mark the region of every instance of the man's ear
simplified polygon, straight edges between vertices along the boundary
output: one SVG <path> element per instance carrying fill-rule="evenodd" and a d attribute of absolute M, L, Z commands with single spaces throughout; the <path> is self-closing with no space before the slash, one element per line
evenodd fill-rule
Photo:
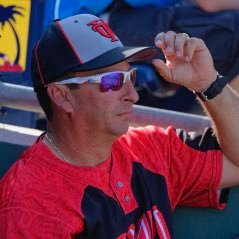
<path fill-rule="evenodd" d="M 72 103 L 71 98 L 70 91 L 66 86 L 62 85 L 52 84 L 47 87 L 47 91 L 48 95 L 52 102 L 54 104 L 59 108 L 67 113 L 68 113 L 72 112 L 73 108 L 72 107 Z"/>

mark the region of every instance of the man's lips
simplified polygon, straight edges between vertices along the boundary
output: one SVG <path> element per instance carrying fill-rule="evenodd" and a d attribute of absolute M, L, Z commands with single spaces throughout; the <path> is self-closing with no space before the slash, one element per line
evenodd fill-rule
<path fill-rule="evenodd" d="M 130 111 L 125 111 L 116 115 L 120 116 L 128 116 L 132 115 L 132 110 L 128 110 Z"/>

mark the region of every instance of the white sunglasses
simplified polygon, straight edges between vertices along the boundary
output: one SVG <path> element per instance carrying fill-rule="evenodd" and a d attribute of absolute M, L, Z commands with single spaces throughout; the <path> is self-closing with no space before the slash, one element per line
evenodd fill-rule
<path fill-rule="evenodd" d="M 100 84 L 100 92 L 116 91 L 120 90 L 125 82 L 128 80 L 132 82 L 133 86 L 135 84 L 136 78 L 136 69 L 138 68 L 132 68 L 127 71 L 123 71 L 107 72 L 99 74 L 92 75 L 84 77 L 76 77 L 56 82 L 54 82 L 54 84 L 58 84 L 62 85 L 69 84 L 82 84 L 86 82 Z M 53 83 L 52 83 L 45 85 L 47 86 Z"/>

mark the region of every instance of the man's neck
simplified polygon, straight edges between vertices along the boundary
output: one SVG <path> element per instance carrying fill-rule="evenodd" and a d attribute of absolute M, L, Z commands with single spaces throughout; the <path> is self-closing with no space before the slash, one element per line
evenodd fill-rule
<path fill-rule="evenodd" d="M 76 165 L 83 166 L 95 166 L 101 163 L 109 158 L 111 154 L 111 148 L 114 140 L 94 134 L 88 135 L 77 134 L 77 132 L 69 133 L 69 131 L 65 132 L 63 130 L 49 129 L 44 140 L 44 141 L 55 154 L 60 158 L 65 161 Z"/>

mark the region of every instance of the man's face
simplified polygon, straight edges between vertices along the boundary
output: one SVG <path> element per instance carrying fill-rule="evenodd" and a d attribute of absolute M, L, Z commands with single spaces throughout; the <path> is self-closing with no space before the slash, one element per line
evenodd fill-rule
<path fill-rule="evenodd" d="M 126 81 L 120 90 L 116 91 L 101 92 L 99 84 L 91 83 L 84 83 L 79 86 L 79 89 L 71 91 L 73 102 L 73 106 L 74 110 L 73 113 L 74 121 L 78 120 L 80 125 L 81 129 L 87 131 L 93 135 L 97 133 L 99 134 L 111 136 L 118 137 L 127 132 L 129 126 L 129 122 L 132 114 L 133 105 L 138 99 L 138 95 L 131 81 Z M 95 74 L 100 73 L 116 71 L 127 71 L 130 69 L 130 65 L 126 62 L 124 62 L 99 70 L 86 72 L 77 74 L 80 76 L 86 76 Z"/>

